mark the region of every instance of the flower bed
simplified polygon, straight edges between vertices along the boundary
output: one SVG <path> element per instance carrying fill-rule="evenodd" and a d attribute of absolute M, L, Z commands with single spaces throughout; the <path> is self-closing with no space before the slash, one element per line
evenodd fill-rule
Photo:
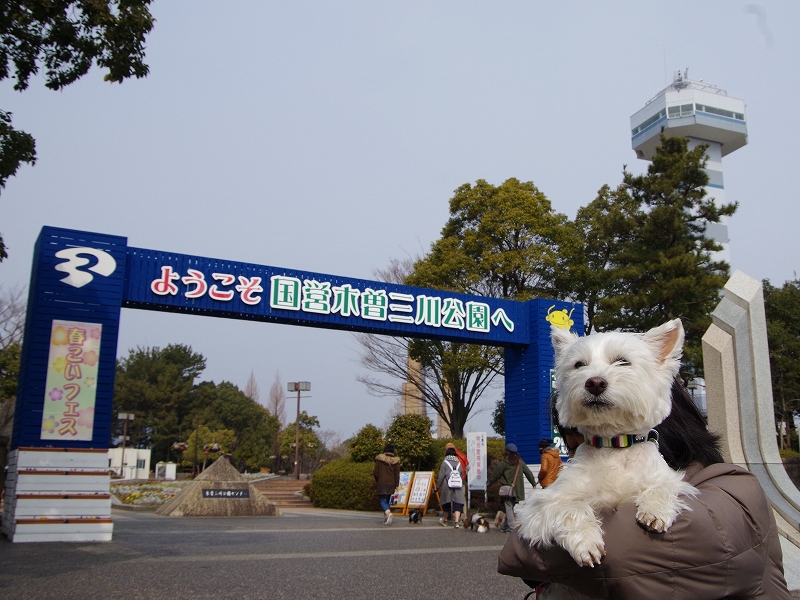
<path fill-rule="evenodd" d="M 133 482 L 123 483 L 112 483 L 109 490 L 124 504 L 128 505 L 151 506 L 155 506 L 163 504 L 173 498 L 176 494 L 180 493 L 189 482 L 181 482 L 174 481 L 170 482 L 157 482 L 137 483 Z"/>

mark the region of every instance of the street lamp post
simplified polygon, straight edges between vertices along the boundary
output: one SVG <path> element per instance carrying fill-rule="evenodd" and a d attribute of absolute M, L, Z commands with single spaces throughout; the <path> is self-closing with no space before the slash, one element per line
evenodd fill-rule
<path fill-rule="evenodd" d="M 295 456 L 294 469 L 295 479 L 299 479 L 300 474 L 299 459 L 299 428 L 300 406 L 300 391 L 310 391 L 310 382 L 304 381 L 299 382 L 289 382 L 287 388 L 289 392 L 297 392 L 297 408 L 295 428 Z"/>
<path fill-rule="evenodd" d="M 121 461 L 120 470 L 120 477 L 124 479 L 125 461 L 124 462 L 127 434 L 128 422 L 134 420 L 134 413 L 118 413 L 118 419 L 124 421 L 122 443 Z"/>

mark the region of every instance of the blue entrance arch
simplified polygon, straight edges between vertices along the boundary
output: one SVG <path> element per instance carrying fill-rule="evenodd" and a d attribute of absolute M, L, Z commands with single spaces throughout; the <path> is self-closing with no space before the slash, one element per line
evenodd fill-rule
<path fill-rule="evenodd" d="M 425 338 L 504 347 L 505 361 L 506 440 L 515 443 L 526 460 L 535 463 L 538 439 L 551 436 L 549 400 L 553 355 L 549 337 L 550 321 L 583 331 L 583 313 L 581 305 L 544 299 L 518 302 L 247 263 L 131 247 L 124 237 L 44 226 L 35 246 L 11 450 L 12 454 L 9 481 L 45 488 L 44 478 L 35 474 L 64 467 L 81 451 L 84 459 L 94 451 L 104 456 L 110 442 L 114 378 L 121 307 L 280 323 L 396 336 Z M 4 530 L 13 538 L 27 522 L 18 514 L 4 515 Z"/>

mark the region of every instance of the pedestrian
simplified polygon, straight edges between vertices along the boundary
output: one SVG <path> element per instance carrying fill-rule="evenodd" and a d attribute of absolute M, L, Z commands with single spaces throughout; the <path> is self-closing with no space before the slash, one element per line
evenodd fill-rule
<path fill-rule="evenodd" d="M 390 506 L 390 499 L 399 485 L 400 471 L 400 459 L 394 454 L 395 450 L 394 445 L 386 443 L 382 454 L 376 455 L 373 473 L 376 484 L 376 490 L 381 508 L 384 513 L 384 525 L 391 525 L 392 521 L 392 516 Z"/>
<path fill-rule="evenodd" d="M 538 481 L 542 488 L 548 487 L 555 481 L 562 466 L 562 462 L 559 453 L 553 446 L 553 441 L 548 439 L 542 439 L 539 443 L 539 451 L 541 455 L 541 464 L 538 476 Z"/>
<path fill-rule="evenodd" d="M 449 516 L 452 512 L 455 528 L 460 528 L 461 513 L 463 512 L 465 500 L 464 483 L 466 477 L 457 454 L 454 444 L 446 443 L 445 457 L 439 469 L 435 491 L 439 492 L 440 503 L 443 514 L 439 521 L 442 526 L 448 526 Z"/>
<path fill-rule="evenodd" d="M 529 468 L 524 462 L 518 453 L 517 445 L 511 443 L 506 446 L 505 457 L 497 466 L 492 473 L 487 483 L 490 485 L 499 480 L 501 484 L 500 497 L 503 503 L 506 516 L 506 521 L 500 531 L 509 532 L 518 526 L 514 513 L 514 506 L 525 499 L 524 482 L 520 475 L 524 475 L 532 485 L 536 487 L 536 480 Z"/>
<path fill-rule="evenodd" d="M 243 473 L 242 474 L 246 472 L 246 461 L 244 457 L 241 457 L 238 464 L 238 469 L 239 473 Z"/>

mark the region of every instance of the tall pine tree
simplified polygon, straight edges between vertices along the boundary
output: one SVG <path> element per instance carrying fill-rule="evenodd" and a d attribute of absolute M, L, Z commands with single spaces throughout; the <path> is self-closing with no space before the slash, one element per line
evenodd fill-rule
<path fill-rule="evenodd" d="M 720 299 L 721 290 L 729 275 L 729 266 L 712 255 L 722 248 L 705 234 L 706 223 L 714 223 L 736 211 L 737 204 L 718 205 L 706 193 L 707 182 L 705 144 L 689 150 L 687 138 L 661 136 L 661 145 L 644 175 L 635 176 L 625 170 L 622 183 L 613 193 L 605 187 L 596 200 L 579 214 L 586 242 L 587 275 L 581 279 L 577 295 L 593 309 L 591 324 L 597 330 L 645 331 L 673 318 L 680 318 L 687 333 L 682 376 L 686 379 L 702 373 L 701 338 L 710 324 L 710 315 Z"/>

